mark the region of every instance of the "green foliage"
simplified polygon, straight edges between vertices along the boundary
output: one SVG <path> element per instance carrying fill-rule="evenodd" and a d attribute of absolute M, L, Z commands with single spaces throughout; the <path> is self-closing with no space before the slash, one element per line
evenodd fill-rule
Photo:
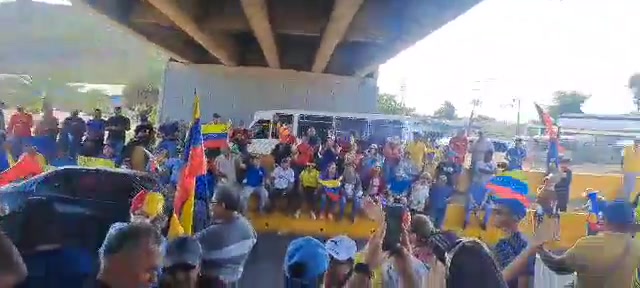
<path fill-rule="evenodd" d="M 548 106 L 548 113 L 552 118 L 556 119 L 562 114 L 566 114 L 570 113 L 579 114 L 584 113 L 581 109 L 584 102 L 589 99 L 590 95 L 584 94 L 578 91 L 557 91 L 553 93 L 553 104 Z"/>
<path fill-rule="evenodd" d="M 398 101 L 396 96 L 391 94 L 384 93 L 379 95 L 377 101 L 378 107 L 378 111 L 383 114 L 400 115 L 409 115 L 415 112 L 416 109 L 405 106 L 402 102 Z"/>
<path fill-rule="evenodd" d="M 448 120 L 453 120 L 458 119 L 457 112 L 455 106 L 449 101 L 445 101 L 440 108 L 437 109 L 434 113 L 434 117 L 436 118 Z"/>

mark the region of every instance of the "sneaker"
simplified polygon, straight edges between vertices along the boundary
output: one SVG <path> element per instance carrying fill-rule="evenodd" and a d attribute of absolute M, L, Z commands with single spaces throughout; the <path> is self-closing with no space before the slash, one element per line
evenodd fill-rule
<path fill-rule="evenodd" d="M 316 220 L 316 215 L 312 210 L 310 213 L 310 216 L 312 220 Z"/>
<path fill-rule="evenodd" d="M 333 214 L 332 213 L 328 213 L 327 217 L 329 221 L 330 220 L 333 220 L 334 218 Z"/>
<path fill-rule="evenodd" d="M 321 220 L 325 219 L 325 215 L 326 214 L 322 213 L 319 215 L 319 219 Z"/>
<path fill-rule="evenodd" d="M 294 213 L 293 217 L 296 219 L 298 219 L 300 216 L 301 211 L 299 210 L 298 210 Z"/>

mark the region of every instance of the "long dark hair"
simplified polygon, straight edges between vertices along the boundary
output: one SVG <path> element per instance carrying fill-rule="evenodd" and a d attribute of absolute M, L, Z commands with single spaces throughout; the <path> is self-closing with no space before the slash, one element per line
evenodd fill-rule
<path fill-rule="evenodd" d="M 59 222 L 59 216 L 52 201 L 44 198 L 32 198 L 27 200 L 23 212 L 23 220 L 20 229 L 20 236 L 17 245 L 21 253 L 33 252 L 39 246 L 43 245 L 62 244 L 61 226 Z"/>
<path fill-rule="evenodd" d="M 498 266 L 489 249 L 485 244 L 476 239 L 466 239 L 461 241 L 447 254 L 447 275 L 446 284 L 447 288 L 508 288 L 503 278 L 501 271 Z"/>

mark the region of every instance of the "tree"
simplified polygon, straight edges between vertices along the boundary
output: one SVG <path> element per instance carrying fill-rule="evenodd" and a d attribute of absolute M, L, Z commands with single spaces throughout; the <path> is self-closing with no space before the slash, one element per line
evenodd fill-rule
<path fill-rule="evenodd" d="M 456 109 L 454 105 L 449 101 L 445 101 L 441 106 L 441 107 L 437 109 L 434 113 L 434 117 L 442 119 L 450 120 L 454 120 L 458 118 L 456 113 Z"/>
<path fill-rule="evenodd" d="M 581 109 L 583 104 L 591 95 L 584 94 L 578 91 L 557 91 L 553 93 L 553 104 L 548 107 L 548 113 L 552 118 L 557 119 L 560 115 L 570 113 L 581 114 L 585 113 Z"/>
<path fill-rule="evenodd" d="M 640 73 L 635 73 L 637 74 L 634 74 L 629 78 L 628 85 L 629 88 L 633 94 L 633 98 L 634 104 L 636 107 L 636 111 L 640 113 Z"/>
<path fill-rule="evenodd" d="M 390 94 L 386 93 L 383 93 L 378 96 L 377 102 L 378 106 L 378 111 L 383 114 L 400 115 L 409 115 L 415 112 L 415 109 L 406 106 L 402 103 L 398 101 L 395 95 Z"/>

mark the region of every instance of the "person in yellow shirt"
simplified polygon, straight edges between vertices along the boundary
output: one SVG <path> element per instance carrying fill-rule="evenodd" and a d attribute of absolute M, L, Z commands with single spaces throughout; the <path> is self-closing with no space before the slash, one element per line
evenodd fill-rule
<path fill-rule="evenodd" d="M 566 274 L 577 273 L 577 280 L 574 287 L 581 288 L 622 287 L 632 287 L 637 268 L 640 267 L 640 244 L 632 238 L 630 233 L 634 223 L 634 207 L 626 200 L 620 199 L 607 203 L 603 210 L 603 231 L 595 235 L 583 237 L 576 242 L 573 247 L 560 256 L 555 255 L 544 249 L 539 250 L 540 258 L 548 268 L 559 274 Z"/>
<path fill-rule="evenodd" d="M 407 145 L 407 149 L 409 152 L 412 162 L 418 167 L 423 167 L 425 155 L 427 151 L 427 147 L 420 134 L 415 132 L 413 136 L 413 141 Z"/>
<path fill-rule="evenodd" d="M 623 173 L 623 194 L 617 197 L 629 201 L 631 196 L 635 191 L 636 182 L 636 178 L 640 175 L 640 136 L 634 140 L 633 145 L 629 145 L 624 148 L 623 153 L 622 167 Z"/>
<path fill-rule="evenodd" d="M 319 182 L 320 172 L 315 167 L 315 163 L 308 163 L 304 170 L 300 174 L 300 183 L 298 189 L 299 193 L 302 193 L 310 213 L 311 219 L 316 219 L 316 205 L 318 201 L 317 196 L 317 190 L 319 186 Z M 294 215 L 299 216 L 301 208 Z"/>

